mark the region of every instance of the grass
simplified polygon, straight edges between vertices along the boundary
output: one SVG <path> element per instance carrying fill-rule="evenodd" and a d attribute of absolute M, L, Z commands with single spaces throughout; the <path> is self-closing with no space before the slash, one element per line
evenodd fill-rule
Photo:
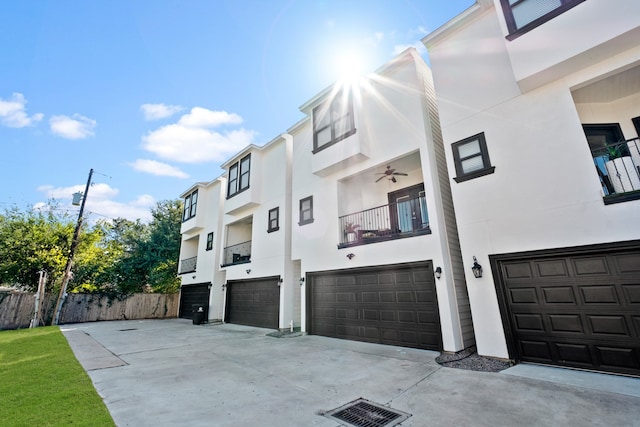
<path fill-rule="evenodd" d="M 65 338 L 57 326 L 20 330 L 0 331 L 0 426 L 111 426 L 115 425 L 103 401 L 96 391 L 90 379 L 75 357 Z"/>

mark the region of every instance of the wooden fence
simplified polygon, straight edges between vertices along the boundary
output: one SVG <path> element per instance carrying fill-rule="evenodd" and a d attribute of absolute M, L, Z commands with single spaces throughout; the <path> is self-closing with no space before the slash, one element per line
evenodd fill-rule
<path fill-rule="evenodd" d="M 178 313 L 179 294 L 133 294 L 121 300 L 93 294 L 68 294 L 60 314 L 60 324 L 113 320 L 176 318 Z M 35 302 L 35 293 L 17 293 L 0 293 L 0 330 L 9 329 L 28 328 L 34 316 Z M 45 294 L 44 300 L 40 301 L 42 325 L 50 325 L 53 316 L 57 295 Z"/>

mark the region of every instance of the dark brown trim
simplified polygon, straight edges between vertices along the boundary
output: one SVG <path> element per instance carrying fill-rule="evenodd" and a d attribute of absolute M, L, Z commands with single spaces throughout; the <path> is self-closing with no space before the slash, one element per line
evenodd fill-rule
<path fill-rule="evenodd" d="M 515 347 L 516 343 L 512 333 L 513 327 L 509 316 L 505 282 L 500 269 L 501 262 L 525 259 L 565 256 L 585 255 L 610 251 L 619 251 L 640 248 L 640 240 L 627 241 L 560 248 L 519 252 L 494 255 L 489 255 L 490 265 L 494 280 L 494 285 L 499 304 L 498 304 L 508 350 L 510 358 L 518 362 L 518 353 Z"/>
<path fill-rule="evenodd" d="M 226 199 L 229 199 L 249 189 L 250 187 L 250 182 L 251 174 L 250 176 L 251 166 L 251 152 L 229 167 L 228 172 L 235 168 L 237 170 L 236 175 L 236 179 L 232 181 L 233 180 L 228 179 L 227 186 L 227 192 Z M 241 182 L 243 174 L 248 174 L 249 176 L 246 187 L 241 187 Z M 249 161 L 249 168 L 247 171 L 243 171 L 241 168 L 242 163 L 248 159 Z M 233 194 L 231 191 L 231 186 L 232 182 L 235 182 Z"/>
<path fill-rule="evenodd" d="M 640 116 L 631 119 L 636 131 L 638 137 L 640 137 Z"/>
<path fill-rule="evenodd" d="M 506 39 L 511 41 L 517 38 L 563 13 L 571 9 L 586 0 L 563 0 L 565 3 L 544 15 L 543 15 L 519 28 L 517 28 L 509 0 L 501 0 L 502 9 L 508 29 L 510 34 L 506 36 Z M 522 0 L 515 3 L 516 5 L 527 0 Z"/>
<path fill-rule="evenodd" d="M 277 208 L 270 209 L 268 212 L 268 225 L 267 232 L 269 233 L 274 232 L 279 230 L 279 207 L 275 207 Z M 275 225 L 276 226 L 272 227 L 271 213 L 275 211 Z"/>
<path fill-rule="evenodd" d="M 309 196 L 302 199 L 300 199 L 299 206 L 299 220 L 298 225 L 302 226 L 303 225 L 309 224 L 314 222 L 313 211 L 313 196 Z M 310 207 L 309 212 L 310 210 L 311 215 L 310 219 L 305 220 L 304 221 L 302 217 L 303 209 L 302 211 L 302 206 L 305 201 L 310 201 Z"/>
<path fill-rule="evenodd" d="M 335 103 L 339 104 L 339 108 L 343 106 L 342 99 L 345 89 L 341 89 L 328 100 L 324 103 L 314 108 L 312 112 L 313 120 L 313 148 L 312 153 L 315 154 L 339 142 L 356 133 L 353 103 L 353 95 L 351 91 L 348 92 L 347 107 L 347 111 L 338 117 L 339 121 L 346 117 L 349 122 L 349 129 L 344 133 L 340 135 L 336 135 L 335 122 L 331 114 L 335 109 Z M 319 132 L 328 128 L 331 132 L 331 140 L 322 146 L 318 146 L 318 141 L 317 136 Z M 319 129 L 317 127 L 318 112 L 324 108 L 324 114 L 328 116 L 328 124 Z"/>
<path fill-rule="evenodd" d="M 495 167 L 490 165 L 491 164 L 484 132 L 482 132 L 451 144 L 456 172 L 457 177 L 452 178 L 458 183 L 490 174 L 495 173 Z M 465 173 L 462 166 L 462 161 L 472 157 L 476 157 L 481 155 L 483 167 L 484 168 L 470 172 Z M 461 158 L 460 155 L 459 147 L 474 141 L 478 141 L 480 151 L 478 155 Z"/>

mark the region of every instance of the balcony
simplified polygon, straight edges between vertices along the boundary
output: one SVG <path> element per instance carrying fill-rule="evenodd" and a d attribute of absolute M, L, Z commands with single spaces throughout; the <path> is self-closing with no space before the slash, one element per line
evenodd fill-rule
<path fill-rule="evenodd" d="M 180 265 L 179 274 L 183 274 L 195 272 L 196 270 L 197 260 L 197 256 L 189 258 L 187 258 L 180 261 Z"/>
<path fill-rule="evenodd" d="M 640 199 L 640 138 L 636 138 L 629 140 L 620 142 L 591 150 L 594 162 L 603 190 L 605 204 L 610 204 Z"/>
<path fill-rule="evenodd" d="M 223 253 L 224 258 L 223 263 L 220 267 L 225 267 L 239 264 L 243 264 L 251 262 L 251 241 L 241 243 L 230 246 L 224 248 Z"/>
<path fill-rule="evenodd" d="M 421 195 L 420 197 L 403 200 L 398 202 L 380 206 L 339 217 L 339 229 L 343 231 L 341 239 L 338 245 L 338 249 L 349 247 L 427 234 L 431 233 L 429 226 L 425 196 Z"/>

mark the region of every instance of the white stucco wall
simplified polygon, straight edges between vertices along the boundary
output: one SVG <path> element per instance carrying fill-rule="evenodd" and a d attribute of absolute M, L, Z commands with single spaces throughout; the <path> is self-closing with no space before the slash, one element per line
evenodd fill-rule
<path fill-rule="evenodd" d="M 416 72 L 416 66 L 412 58 L 359 87 L 355 105 L 359 138 L 367 138 L 368 156 L 349 163 L 342 163 L 340 168 L 320 175 L 312 173 L 313 156 L 312 121 L 308 120 L 300 124 L 293 130 L 292 195 L 292 259 L 300 261 L 302 275 L 312 272 L 432 260 L 435 266 L 443 266 L 448 259 L 442 235 L 445 231 L 438 215 L 434 175 L 424 170 L 435 166 L 432 152 L 426 148 L 432 141 L 425 131 L 424 112 L 421 98 L 423 91 L 422 82 Z M 340 239 L 339 216 L 387 204 L 387 193 L 407 187 L 424 181 L 429 218 L 432 234 L 408 238 L 338 249 Z M 450 275 L 436 282 L 444 348 L 448 351 L 460 351 L 462 344 L 453 283 Z M 410 164 L 408 177 L 399 176 L 397 184 L 386 181 L 372 184 L 386 165 L 412 157 L 416 158 Z M 313 223 L 299 226 L 299 200 L 313 195 Z M 305 328 L 305 286 L 301 291 L 303 328 Z M 352 180 L 364 180 L 362 186 L 354 185 Z M 346 257 L 350 253 L 356 255 L 351 259 Z"/>
<path fill-rule="evenodd" d="M 637 93 L 608 104 L 575 105 L 570 90 L 640 59 L 640 55 L 635 48 L 582 68 L 523 94 L 516 84 L 516 79 L 532 74 L 574 54 L 573 48 L 584 51 L 610 36 L 612 32 L 630 29 L 632 19 L 636 26 L 639 20 L 625 16 L 629 13 L 616 2 L 615 13 L 611 12 L 610 2 L 592 0 L 577 6 L 576 11 L 586 4 L 587 16 L 564 14 L 512 42 L 505 40 L 501 23 L 492 9 L 480 13 L 467 23 L 429 45 L 429 52 L 439 104 L 445 146 L 481 132 L 485 133 L 489 154 L 496 173 L 452 185 L 452 189 L 466 273 L 470 273 L 474 255 L 483 267 L 484 275 L 481 279 L 467 279 L 479 354 L 508 358 L 507 349 L 488 255 L 640 239 L 639 201 L 604 206 L 601 188 L 581 125 L 590 122 L 616 122 L 640 115 Z M 584 25 L 598 13 L 600 9 L 598 32 Z M 617 22 L 622 19 L 622 27 L 601 29 L 601 22 Z M 636 136 L 629 119 L 624 125 L 626 138 Z M 451 147 L 446 150 L 449 170 L 455 172 Z M 639 2 L 621 1 L 626 5 L 638 15 Z M 563 46 L 564 39 L 578 46 Z"/>

